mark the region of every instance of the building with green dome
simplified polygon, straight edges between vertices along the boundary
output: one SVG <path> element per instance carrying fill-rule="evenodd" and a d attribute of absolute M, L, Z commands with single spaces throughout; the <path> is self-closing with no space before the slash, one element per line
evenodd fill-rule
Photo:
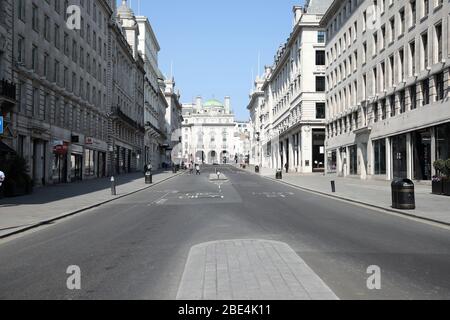
<path fill-rule="evenodd" d="M 215 98 L 203 101 L 202 97 L 197 97 L 193 103 L 187 103 L 182 106 L 183 121 L 182 130 L 183 156 L 185 162 L 189 162 L 211 164 L 220 164 L 233 162 L 236 159 L 243 159 L 246 155 L 242 154 L 241 144 L 244 144 L 245 137 L 236 133 L 236 123 L 235 116 L 231 108 L 231 101 L 230 97 L 225 97 L 223 103 Z"/>

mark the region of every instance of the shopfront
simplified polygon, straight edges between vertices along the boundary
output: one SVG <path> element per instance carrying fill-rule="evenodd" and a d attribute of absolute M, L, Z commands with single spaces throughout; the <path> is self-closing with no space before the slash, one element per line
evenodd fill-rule
<path fill-rule="evenodd" d="M 85 137 L 84 164 L 84 178 L 88 179 L 97 178 L 101 178 L 106 176 L 106 154 L 107 146 L 106 142 L 101 141 L 91 137 Z"/>
<path fill-rule="evenodd" d="M 330 173 L 336 173 L 337 171 L 337 151 L 335 150 L 331 151 L 328 151 L 327 154 L 327 172 Z"/>
<path fill-rule="evenodd" d="M 432 180 L 432 156 L 431 152 L 432 138 L 432 133 L 431 129 L 424 129 L 413 133 L 413 146 L 414 168 L 414 179 L 419 180 Z"/>
<path fill-rule="evenodd" d="M 52 182 L 55 184 L 63 183 L 67 183 L 68 169 L 68 157 L 69 143 L 59 140 L 53 141 L 53 146 L 52 177 Z"/>
<path fill-rule="evenodd" d="M 83 178 L 83 155 L 84 151 L 82 146 L 76 145 L 72 145 L 71 150 L 71 170 L 70 172 L 71 182 L 81 181 Z"/>
<path fill-rule="evenodd" d="M 393 178 L 407 178 L 407 140 L 406 135 L 401 135 L 392 137 L 392 154 L 393 174 Z"/>
<path fill-rule="evenodd" d="M 358 165 L 357 146 L 355 145 L 348 147 L 349 153 L 349 174 L 352 175 L 357 175 L 358 173 Z"/>
<path fill-rule="evenodd" d="M 436 135 L 436 160 L 445 160 L 450 159 L 450 123 L 446 123 L 435 128 Z"/>
<path fill-rule="evenodd" d="M 325 157 L 325 130 L 315 130 L 314 128 L 312 135 L 313 139 L 312 140 L 313 160 L 312 158 L 313 164 L 313 172 L 323 172 L 325 168 L 324 169 Z"/>

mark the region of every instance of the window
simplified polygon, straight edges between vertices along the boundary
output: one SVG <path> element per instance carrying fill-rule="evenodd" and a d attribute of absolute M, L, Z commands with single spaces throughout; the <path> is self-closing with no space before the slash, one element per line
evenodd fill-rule
<path fill-rule="evenodd" d="M 44 38 L 48 41 L 49 41 L 51 36 L 50 33 L 50 18 L 46 15 L 45 14 L 44 21 Z"/>
<path fill-rule="evenodd" d="M 374 103 L 373 106 L 373 121 L 374 123 L 378 122 L 378 103 Z"/>
<path fill-rule="evenodd" d="M 394 61 L 394 57 L 392 54 L 389 58 L 389 66 L 390 74 L 389 72 L 390 80 L 390 86 L 393 86 L 395 83 Z"/>
<path fill-rule="evenodd" d="M 390 43 L 392 43 L 394 41 L 395 37 L 395 20 L 393 16 L 389 21 L 390 29 Z"/>
<path fill-rule="evenodd" d="M 437 23 L 439 24 L 435 25 L 435 46 L 436 50 L 435 59 L 435 63 L 438 63 L 442 61 L 442 56 L 443 58 L 442 51 L 442 25 L 441 23 Z"/>
<path fill-rule="evenodd" d="M 316 65 L 320 66 L 324 66 L 325 64 L 325 51 L 323 50 L 317 50 L 316 53 Z"/>
<path fill-rule="evenodd" d="M 381 32 L 380 47 L 381 50 L 385 48 L 386 44 L 385 45 L 386 37 L 386 28 L 384 24 L 381 28 Z"/>
<path fill-rule="evenodd" d="M 438 73 L 435 77 L 435 81 L 436 91 L 437 97 L 436 95 L 437 100 L 443 100 L 444 98 L 444 77 L 443 73 Z"/>
<path fill-rule="evenodd" d="M 17 60 L 22 63 L 24 63 L 25 62 L 24 57 L 24 47 L 25 41 L 24 37 L 23 37 L 19 35 L 18 38 L 18 44 L 17 51 L 18 49 L 17 56 Z"/>
<path fill-rule="evenodd" d="M 389 99 L 390 103 L 391 117 L 394 117 L 396 114 L 396 107 L 395 94 L 394 94 L 392 95 L 391 95 Z"/>
<path fill-rule="evenodd" d="M 325 103 L 316 103 L 316 119 L 325 119 Z"/>
<path fill-rule="evenodd" d="M 381 119 L 384 120 L 387 118 L 386 105 L 386 99 L 382 99 L 380 102 L 381 114 Z"/>
<path fill-rule="evenodd" d="M 378 36 L 376 32 L 373 35 L 373 45 L 372 54 L 374 57 L 377 53 L 378 40 Z"/>
<path fill-rule="evenodd" d="M 31 67 L 37 74 L 38 56 L 38 50 L 37 46 L 33 45 L 32 46 L 32 55 L 31 53 L 32 63 Z"/>
<path fill-rule="evenodd" d="M 54 30 L 54 41 L 55 47 L 59 49 L 60 47 L 60 31 L 59 33 L 60 27 L 56 24 L 55 23 Z"/>
<path fill-rule="evenodd" d="M 32 7 L 32 27 L 37 33 L 39 30 L 39 26 L 38 13 L 38 9 L 37 5 L 33 4 Z"/>
<path fill-rule="evenodd" d="M 365 41 L 363 44 L 363 64 L 365 64 L 367 60 L 367 44 Z"/>
<path fill-rule="evenodd" d="M 417 18 L 416 9 L 416 0 L 413 0 L 411 1 L 410 2 L 411 20 L 410 27 L 414 26 L 416 22 Z"/>
<path fill-rule="evenodd" d="M 366 30 L 367 22 L 367 13 L 365 10 L 363 13 L 362 20 L 363 18 L 362 23 L 362 24 L 363 29 L 362 27 L 363 34 Z"/>
<path fill-rule="evenodd" d="M 68 69 L 65 65 L 64 67 L 63 78 L 63 84 L 64 88 L 66 88 L 67 90 L 68 86 Z"/>
<path fill-rule="evenodd" d="M 26 9 L 25 11 L 26 6 L 25 5 L 27 0 L 17 0 L 17 2 L 18 8 L 17 6 L 18 17 L 19 19 L 25 22 L 25 17 Z"/>
<path fill-rule="evenodd" d="M 367 78 L 366 74 L 364 74 L 362 80 L 363 99 L 364 101 L 367 97 Z"/>
<path fill-rule="evenodd" d="M 402 8 L 399 13 L 400 22 L 400 26 L 399 35 L 405 34 L 404 33 L 406 28 L 405 17 L 405 10 L 406 9 Z"/>
<path fill-rule="evenodd" d="M 423 0 L 423 17 L 428 16 L 429 12 L 429 0 Z"/>
<path fill-rule="evenodd" d="M 405 50 L 401 49 L 399 51 L 399 71 L 400 77 L 399 82 L 400 82 L 404 81 L 405 77 L 404 70 L 404 51 Z"/>
<path fill-rule="evenodd" d="M 421 86 L 422 86 L 423 104 L 424 106 L 429 104 L 430 102 L 430 92 L 429 83 L 429 79 L 426 79 L 422 81 Z"/>
<path fill-rule="evenodd" d="M 428 67 L 428 36 L 427 32 L 426 32 L 421 35 L 422 49 L 422 69 L 424 69 Z"/>
<path fill-rule="evenodd" d="M 409 56 L 410 64 L 409 62 L 410 68 L 410 76 L 414 76 L 416 72 L 416 68 L 415 66 L 416 62 L 415 55 L 415 41 L 413 41 L 409 43 L 409 48 L 410 58 Z"/>
<path fill-rule="evenodd" d="M 69 37 L 67 33 L 64 33 L 64 52 L 67 57 L 69 54 Z"/>
<path fill-rule="evenodd" d="M 410 109 L 413 110 L 417 108 L 417 101 L 416 86 L 414 85 L 409 88 L 410 102 L 411 104 Z"/>
<path fill-rule="evenodd" d="M 316 91 L 319 92 L 325 92 L 325 77 L 323 76 L 316 76 Z"/>
<path fill-rule="evenodd" d="M 406 111 L 405 98 L 405 90 L 403 90 L 399 92 L 399 110 L 400 114 L 404 113 Z"/>
<path fill-rule="evenodd" d="M 375 66 L 372 70 L 372 76 L 373 80 L 372 93 L 375 95 L 378 91 L 378 84 L 377 73 L 377 69 Z"/>
<path fill-rule="evenodd" d="M 44 73 L 43 71 L 44 77 L 48 78 L 49 56 L 49 54 L 48 53 L 44 53 L 44 63 L 43 68 L 44 66 Z"/>
<path fill-rule="evenodd" d="M 59 70 L 60 66 L 59 61 L 55 60 L 54 63 L 54 74 L 53 76 L 54 82 L 58 84 L 59 82 Z"/>
<path fill-rule="evenodd" d="M 32 99 L 32 115 L 35 116 L 38 114 L 39 110 L 39 89 L 34 87 L 33 86 Z"/>
<path fill-rule="evenodd" d="M 374 170 L 375 175 L 382 175 L 386 174 L 386 140 L 384 139 L 379 139 L 381 140 L 374 141 L 373 145 L 374 151 Z"/>

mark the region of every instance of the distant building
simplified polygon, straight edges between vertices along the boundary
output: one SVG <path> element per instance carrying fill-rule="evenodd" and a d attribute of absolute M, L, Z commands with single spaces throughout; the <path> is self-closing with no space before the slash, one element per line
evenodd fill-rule
<path fill-rule="evenodd" d="M 144 60 L 144 67 L 146 72 L 144 83 L 144 120 L 146 131 L 144 142 L 145 148 L 144 154 L 145 164 L 150 162 L 156 167 L 160 167 L 166 156 L 166 147 L 164 147 L 167 139 L 166 116 L 168 104 L 163 91 L 165 86 L 162 73 L 159 69 L 158 62 L 158 56 L 160 49 L 158 41 L 151 25 L 147 17 L 139 16 L 135 18 L 139 27 L 138 48 Z"/>
<path fill-rule="evenodd" d="M 175 81 L 173 78 L 165 81 L 165 88 L 164 93 L 168 106 L 166 112 L 166 132 L 168 148 L 168 151 L 170 151 L 170 156 L 169 163 L 181 164 L 184 159 L 182 151 L 182 132 L 181 128 L 183 120 L 182 111 L 182 106 L 180 102 L 180 93 L 175 91 Z"/>
<path fill-rule="evenodd" d="M 240 129 L 235 120 L 231 107 L 230 97 L 226 97 L 224 103 L 214 99 L 203 102 L 202 97 L 197 97 L 194 103 L 182 105 L 183 120 L 182 131 L 183 157 L 184 161 L 189 162 L 206 163 L 210 164 L 219 163 L 230 163 L 235 161 L 235 156 L 238 155 L 241 147 L 236 145 L 240 138 L 240 133 L 236 130 Z"/>
<path fill-rule="evenodd" d="M 233 150 L 234 156 L 234 160 L 240 163 L 249 163 L 251 155 L 251 139 L 253 135 L 253 131 L 252 124 L 249 122 L 238 121 L 235 123 L 234 136 Z"/>
<path fill-rule="evenodd" d="M 304 173 L 323 172 L 325 167 L 325 33 L 324 28 L 319 26 L 320 20 L 332 0 L 310 0 L 302 7 L 297 6 L 293 8 L 294 17 L 293 22 L 293 29 L 286 43 L 280 47 L 275 56 L 273 65 L 266 67 L 264 77 L 258 77 L 255 82 L 255 88 L 250 97 L 249 109 L 255 134 L 253 138 L 257 145 L 251 158 L 260 165 L 267 168 L 277 169 L 284 168 L 287 164 L 292 171 Z"/>

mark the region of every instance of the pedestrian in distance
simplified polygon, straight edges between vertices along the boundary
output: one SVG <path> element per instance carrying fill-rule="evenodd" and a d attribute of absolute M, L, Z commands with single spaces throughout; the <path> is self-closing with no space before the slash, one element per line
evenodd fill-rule
<path fill-rule="evenodd" d="M 201 174 L 200 169 L 200 167 L 197 163 L 196 168 L 196 175 L 200 175 Z"/>
<path fill-rule="evenodd" d="M 289 165 L 287 162 L 285 165 L 286 173 L 290 172 L 289 171 Z"/>

